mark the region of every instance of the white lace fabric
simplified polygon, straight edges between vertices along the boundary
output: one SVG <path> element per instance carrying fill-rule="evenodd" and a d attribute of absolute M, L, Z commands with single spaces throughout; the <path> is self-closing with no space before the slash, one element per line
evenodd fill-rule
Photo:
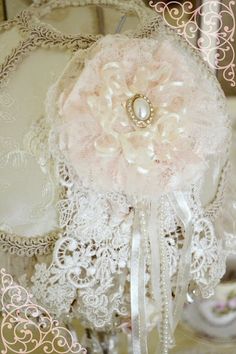
<path fill-rule="evenodd" d="M 47 98 L 47 115 L 43 114 L 43 105 L 40 101 L 41 111 L 30 131 L 24 134 L 24 143 L 30 156 L 38 161 L 39 168 L 51 183 L 45 187 L 46 215 L 52 206 L 53 216 L 56 208 L 59 218 L 57 225 L 49 224 L 49 230 L 31 229 L 26 233 L 30 239 L 32 233 L 46 233 L 56 227 L 60 229 L 53 250 L 53 262 L 47 262 L 43 259 L 35 265 L 35 270 L 31 280 L 25 279 L 36 299 L 57 316 L 79 317 L 85 327 L 101 331 L 107 331 L 132 326 L 132 305 L 129 300 L 132 290 L 132 265 L 134 260 L 132 254 L 135 225 L 139 214 L 138 226 L 142 235 L 141 242 L 144 266 L 142 275 L 144 298 L 146 305 L 146 323 L 149 329 L 159 324 L 162 343 L 162 352 L 166 353 L 171 342 L 170 337 L 179 318 L 189 284 L 194 287 L 194 291 L 205 297 L 210 296 L 224 273 L 226 256 L 233 250 L 226 249 L 224 237 L 215 226 L 216 219 L 220 221 L 229 166 L 228 159 L 228 146 L 209 162 L 209 171 L 194 185 L 189 185 L 181 195 L 191 216 L 191 221 L 186 221 L 179 209 L 179 202 L 167 195 L 153 202 L 143 200 L 139 204 L 134 197 L 118 191 L 99 192 L 81 179 L 74 167 L 62 153 L 58 141 L 57 128 L 60 118 L 58 104 L 62 91 L 66 96 L 84 68 L 84 63 L 90 52 L 89 47 L 100 38 L 89 39 L 90 41 L 77 52 L 67 66 L 63 73 L 49 91 Z M 212 74 L 198 56 L 194 54 L 182 40 L 163 25 L 159 17 L 148 20 L 134 32 L 126 32 L 127 38 L 155 38 L 156 33 L 161 33 L 177 43 L 186 53 L 186 57 L 191 56 L 201 68 L 204 76 L 208 78 L 215 89 L 219 110 L 225 118 L 226 131 L 229 127 L 224 97 Z M 75 1 L 81 5 L 96 4 L 109 4 L 129 12 L 133 6 L 139 14 L 143 11 L 139 1 L 132 2 L 132 6 L 114 1 Z M 82 44 L 71 37 L 60 37 L 59 45 L 55 34 L 53 46 L 69 47 L 74 51 Z M 46 13 L 56 6 L 67 6 L 71 1 L 51 1 L 41 9 Z M 20 26 L 25 33 L 29 33 L 29 24 L 21 21 Z M 51 65 L 62 54 L 53 51 Z M 60 64 L 57 74 L 68 59 L 67 55 Z M 48 80 L 40 90 L 45 93 L 49 85 Z M 153 250 L 153 240 L 150 235 L 156 233 L 154 244 L 158 248 Z M 9 159 L 7 147 L 11 143 L 9 139 L 4 144 Z M 153 274 L 153 269 L 157 269 L 156 280 Z M 32 76 L 32 82 L 41 82 Z M 48 35 L 51 39 L 50 31 L 47 26 Z M 158 290 L 153 286 L 158 282 Z"/>

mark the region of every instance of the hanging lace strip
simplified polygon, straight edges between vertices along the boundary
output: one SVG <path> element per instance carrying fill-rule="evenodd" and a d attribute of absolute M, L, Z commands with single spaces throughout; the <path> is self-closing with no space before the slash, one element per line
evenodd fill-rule
<path fill-rule="evenodd" d="M 176 327 L 181 316 L 181 313 L 185 302 L 190 278 L 191 256 L 192 225 L 192 212 L 188 200 L 186 193 L 182 192 L 173 192 L 168 196 L 171 203 L 177 215 L 181 221 L 184 227 L 184 242 L 179 263 L 177 278 L 176 291 L 175 298 L 176 298 L 174 311 L 173 315 L 174 319 L 173 332 Z"/>

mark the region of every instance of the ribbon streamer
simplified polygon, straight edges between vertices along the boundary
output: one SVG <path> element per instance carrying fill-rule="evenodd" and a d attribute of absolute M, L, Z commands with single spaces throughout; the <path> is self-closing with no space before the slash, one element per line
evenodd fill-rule
<path fill-rule="evenodd" d="M 144 238 L 141 232 L 140 221 L 140 206 L 136 206 L 134 219 L 133 230 L 132 246 L 131 255 L 131 311 L 132 333 L 132 338 L 133 354 L 148 354 L 147 343 L 147 339 L 145 301 L 145 271 Z"/>
<path fill-rule="evenodd" d="M 174 312 L 174 324 L 173 331 L 174 331 L 179 321 L 186 298 L 189 282 L 189 278 L 191 262 L 191 253 L 192 227 L 192 212 L 188 202 L 188 196 L 183 192 L 174 192 L 169 195 L 169 199 L 184 227 L 185 232 L 184 235 L 184 242 L 181 254 L 177 279 L 176 292 L 176 300 Z"/>

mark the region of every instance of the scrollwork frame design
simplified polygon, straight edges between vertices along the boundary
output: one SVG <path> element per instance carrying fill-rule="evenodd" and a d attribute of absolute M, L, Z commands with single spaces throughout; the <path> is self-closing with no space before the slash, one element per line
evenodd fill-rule
<path fill-rule="evenodd" d="M 163 1 L 157 1 L 151 0 L 149 3 L 150 7 L 155 9 L 156 12 L 162 16 L 166 24 L 172 28 L 176 29 L 179 34 L 183 36 L 186 40 L 193 48 L 202 53 L 204 60 L 208 62 L 212 70 L 222 71 L 223 78 L 231 84 L 232 88 L 236 86 L 235 60 L 236 58 L 233 45 L 236 26 L 234 12 L 235 0 L 230 0 L 228 4 L 220 3 L 220 9 L 218 8 L 219 2 L 218 0 L 211 0 L 205 1 L 195 9 L 191 1 L 184 1 L 182 4 L 175 0 L 167 3 Z M 223 16 L 228 16 L 233 25 L 231 26 L 224 25 Z M 208 26 L 205 30 L 200 24 L 204 22 Z M 188 19 L 186 22 L 185 18 L 187 14 Z M 195 42 L 192 39 L 197 38 Z"/>
<path fill-rule="evenodd" d="M 15 353 L 22 353 L 26 354 L 33 353 L 38 349 L 42 353 L 58 353 L 86 354 L 86 350 L 78 343 L 75 343 L 72 335 L 69 330 L 59 324 L 59 322 L 50 315 L 48 311 L 39 305 L 35 304 L 32 300 L 32 295 L 23 287 L 15 283 L 12 276 L 5 271 L 5 269 L 0 269 L 0 296 L 2 315 L 2 319 L 0 329 L 0 340 L 3 346 L 0 354 Z"/>

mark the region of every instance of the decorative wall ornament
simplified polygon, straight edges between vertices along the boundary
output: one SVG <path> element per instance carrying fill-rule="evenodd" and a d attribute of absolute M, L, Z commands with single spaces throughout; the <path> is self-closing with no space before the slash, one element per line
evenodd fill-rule
<path fill-rule="evenodd" d="M 0 329 L 0 340 L 3 344 L 3 348 L 0 354 L 13 353 L 34 353 L 37 349 L 44 353 L 70 353 L 85 354 L 86 350 L 78 343 L 74 342 L 73 337 L 69 330 L 62 326 L 42 307 L 36 304 L 32 301 L 32 297 L 25 288 L 15 283 L 11 275 L 6 273 L 5 269 L 1 269 L 0 274 L 0 281 L 1 287 L 0 291 L 1 297 L 1 308 L 3 317 Z"/>
<path fill-rule="evenodd" d="M 159 14 L 161 14 L 167 24 L 171 27 L 177 30 L 178 33 L 183 36 L 192 47 L 201 52 L 204 58 L 213 70 L 222 71 L 223 77 L 232 87 L 236 87 L 235 74 L 235 53 L 233 45 L 235 30 L 235 17 L 234 13 L 235 1 L 230 0 L 227 5 L 217 0 L 203 1 L 201 5 L 194 9 L 193 3 L 189 1 L 186 1 L 181 4 L 177 1 L 168 1 L 168 3 L 161 1 L 156 1 L 150 0 L 149 5 Z M 224 18 L 228 18 L 230 22 L 230 26 L 225 24 Z"/>

